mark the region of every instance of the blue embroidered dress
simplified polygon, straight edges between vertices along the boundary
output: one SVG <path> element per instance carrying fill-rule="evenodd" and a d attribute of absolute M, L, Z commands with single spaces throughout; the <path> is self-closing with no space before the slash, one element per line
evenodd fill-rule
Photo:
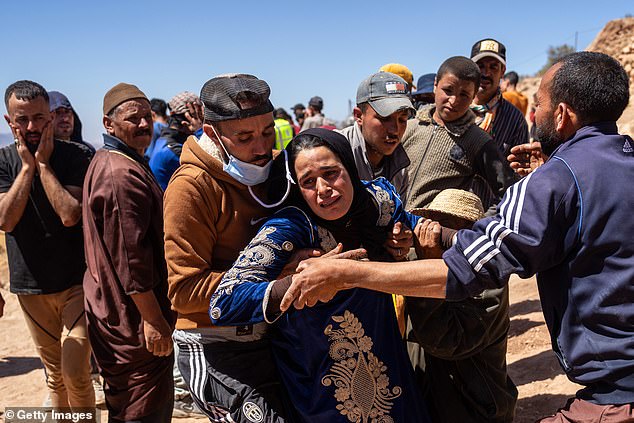
<path fill-rule="evenodd" d="M 292 309 L 274 321 L 271 339 L 275 359 L 284 384 L 301 418 L 307 422 L 413 422 L 428 421 L 421 395 L 415 386 L 413 371 L 398 330 L 391 295 L 364 289 L 352 289 L 339 292 L 330 302 L 299 310 Z M 298 207 L 285 207 L 269 219 L 226 274 L 211 300 L 210 315 L 215 325 L 242 325 L 265 321 L 273 323 L 265 314 L 270 288 L 295 250 L 305 248 L 319 248 L 328 251 L 336 247 L 337 242 L 330 232 L 318 226 Z M 404 212 L 401 202 L 393 186 L 384 178 L 362 183 L 378 206 L 379 213 L 376 225 L 386 227 L 399 221 L 413 229 L 420 218 Z"/>

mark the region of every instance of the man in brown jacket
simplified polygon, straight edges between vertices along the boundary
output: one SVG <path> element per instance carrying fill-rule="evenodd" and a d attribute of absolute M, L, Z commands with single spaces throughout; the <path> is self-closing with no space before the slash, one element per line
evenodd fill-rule
<path fill-rule="evenodd" d="M 267 203 L 266 184 L 272 164 L 272 149 L 275 139 L 273 107 L 269 99 L 270 90 L 266 82 L 250 75 L 233 74 L 211 78 L 202 88 L 200 97 L 204 104 L 204 132 L 200 139 L 190 136 L 182 148 L 181 165 L 172 177 L 164 197 L 165 251 L 169 277 L 169 297 L 178 316 L 174 338 L 179 348 L 178 364 L 196 404 L 212 421 L 261 422 L 289 422 L 287 399 L 278 378 L 266 335 L 266 323 L 235 327 L 213 327 L 207 314 L 210 300 L 224 273 L 238 257 L 239 253 L 255 235 L 261 223 L 271 212 Z"/>

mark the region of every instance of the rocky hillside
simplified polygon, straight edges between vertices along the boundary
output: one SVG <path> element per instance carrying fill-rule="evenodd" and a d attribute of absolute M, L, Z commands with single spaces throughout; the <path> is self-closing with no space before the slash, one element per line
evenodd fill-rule
<path fill-rule="evenodd" d="M 607 54 L 615 58 L 620 61 L 630 76 L 630 101 L 628 106 L 618 122 L 620 131 L 627 134 L 634 136 L 634 18 L 624 18 L 610 21 L 602 30 L 586 50 L 599 52 Z"/>
<path fill-rule="evenodd" d="M 634 81 L 634 18 L 624 18 L 610 21 L 602 30 L 588 47 L 586 51 L 592 51 L 601 52 L 613 56 L 622 63 L 626 70 L 630 75 L 631 80 Z"/>
<path fill-rule="evenodd" d="M 625 18 L 609 21 L 602 30 L 588 47 L 586 51 L 593 51 L 607 54 L 615 58 L 621 62 L 630 76 L 630 102 L 618 123 L 621 132 L 634 136 L 634 18 Z M 534 78 L 524 78 L 518 85 L 518 89 L 526 95 L 529 99 L 529 111 L 532 104 L 533 96 L 539 86 L 540 78 L 536 77 Z"/>

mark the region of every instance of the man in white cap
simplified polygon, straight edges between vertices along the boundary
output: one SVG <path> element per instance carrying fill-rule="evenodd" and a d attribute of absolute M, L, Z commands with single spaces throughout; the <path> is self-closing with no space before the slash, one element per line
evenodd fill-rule
<path fill-rule="evenodd" d="M 529 139 L 528 126 L 522 113 L 508 101 L 504 99 L 500 90 L 500 82 L 506 72 L 506 48 L 502 43 L 490 38 L 478 41 L 474 44 L 471 51 L 471 58 L 479 67 L 481 74 L 480 85 L 472 105 L 472 109 L 476 114 L 476 123 L 485 131 L 491 135 L 504 158 L 509 154 L 510 148 L 516 145 L 527 143 Z M 510 168 L 506 166 L 508 173 L 512 175 Z"/>

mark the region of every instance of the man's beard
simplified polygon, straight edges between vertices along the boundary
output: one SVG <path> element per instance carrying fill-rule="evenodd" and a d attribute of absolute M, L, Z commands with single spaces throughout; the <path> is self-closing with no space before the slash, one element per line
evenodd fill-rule
<path fill-rule="evenodd" d="M 39 144 L 41 140 L 42 133 L 40 132 L 32 132 L 28 131 L 30 132 L 26 132 L 25 136 L 26 145 L 31 154 L 35 154 L 39 146 Z M 35 138 L 34 135 L 37 135 L 37 142 L 33 142 L 29 139 L 34 138 Z"/>
<path fill-rule="evenodd" d="M 552 154 L 562 142 L 562 139 L 555 129 L 554 124 L 551 120 L 547 122 L 549 123 L 536 126 L 536 138 L 541 144 L 542 152 L 548 156 L 551 156 Z"/>

